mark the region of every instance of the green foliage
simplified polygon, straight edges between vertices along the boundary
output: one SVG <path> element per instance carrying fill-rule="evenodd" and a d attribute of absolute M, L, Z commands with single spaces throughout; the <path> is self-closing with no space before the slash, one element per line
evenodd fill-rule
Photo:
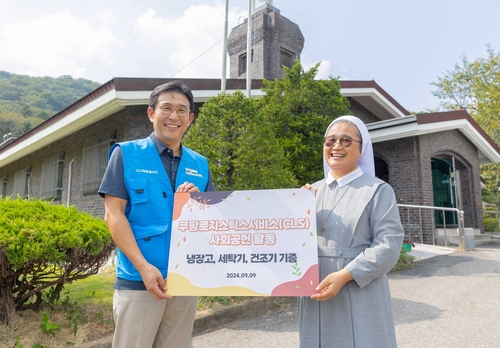
<path fill-rule="evenodd" d="M 14 347 L 15 348 L 24 348 L 23 344 L 20 343 L 20 335 L 17 335 L 16 337 L 16 341 Z M 32 348 L 50 348 L 47 346 L 45 346 L 39 343 L 37 343 L 33 345 Z"/>
<path fill-rule="evenodd" d="M 500 145 L 500 52 L 496 52 L 491 46 L 487 44 L 487 54 L 485 58 L 481 57 L 473 61 L 469 61 L 464 55 L 460 64 L 455 64 L 454 69 L 445 73 L 443 77 L 438 77 L 438 82 L 432 83 L 438 89 L 432 93 L 441 100 L 440 107 L 446 110 L 454 110 L 464 108 L 496 143 Z M 491 194 L 497 190 L 497 184 L 500 180 L 500 164 L 481 165 L 481 175 L 486 182 L 487 189 Z"/>
<path fill-rule="evenodd" d="M 414 257 L 408 253 L 405 249 L 402 249 L 398 259 L 397 263 L 391 271 L 391 272 L 395 272 L 404 270 L 407 268 L 412 266 L 414 261 Z"/>
<path fill-rule="evenodd" d="M 12 74 L 4 71 L 0 71 L 0 135 L 6 134 L 10 132 L 16 135 L 20 135 L 24 133 L 56 113 L 62 110 L 97 88 L 100 84 L 89 80 L 81 79 L 74 79 L 70 76 L 62 76 L 57 78 L 45 77 L 32 77 L 24 75 Z"/>
<path fill-rule="evenodd" d="M 498 193 L 492 193 L 485 190 L 483 190 L 482 195 L 482 201 L 491 204 L 498 204 L 499 202 Z"/>
<path fill-rule="evenodd" d="M 61 205 L 55 205 L 42 200 L 36 200 L 12 199 L 7 197 L 0 200 L 1 211 L 0 216 L 0 247 L 4 252 L 11 267 L 16 269 L 24 267 L 33 262 L 44 262 L 49 259 L 53 262 L 68 262 L 67 250 L 74 251 L 81 248 L 90 255 L 98 255 L 110 240 L 109 233 L 103 221 L 81 212 L 73 207 L 67 208 Z"/>
<path fill-rule="evenodd" d="M 278 142 L 268 120 L 263 117 L 256 100 L 246 97 L 238 90 L 233 94 L 221 94 L 208 100 L 203 106 L 197 119 L 185 136 L 183 143 L 207 157 L 212 172 L 214 183 L 218 190 L 242 190 L 295 187 L 297 183 L 294 179 L 292 173 L 286 169 L 286 160 L 283 154 L 283 149 Z"/>
<path fill-rule="evenodd" d="M 43 311 L 42 316 L 42 323 L 40 327 L 44 333 L 50 336 L 52 336 L 56 334 L 56 333 L 60 331 L 60 328 L 58 324 L 53 323 L 49 321 L 49 317 L 47 313 Z"/>
<path fill-rule="evenodd" d="M 68 294 L 66 294 L 65 298 L 60 302 L 63 307 L 66 314 L 65 318 L 69 321 L 71 326 L 73 330 L 73 335 L 76 336 L 78 326 L 81 322 L 83 324 L 88 322 L 88 316 L 85 310 L 85 305 L 80 304 L 78 301 L 71 301 Z"/>
<path fill-rule="evenodd" d="M 485 231 L 490 232 L 500 232 L 499 221 L 499 219 L 493 215 L 488 214 L 484 214 L 484 218 L 483 219 L 484 221 Z"/>
<path fill-rule="evenodd" d="M 202 310 L 212 308 L 218 304 L 225 306 L 229 305 L 231 298 L 232 297 L 222 296 L 200 296 L 198 302 L 198 310 Z"/>
<path fill-rule="evenodd" d="M 20 342 L 20 335 L 17 335 L 16 337 L 16 341 L 14 347 L 15 348 L 23 348 L 23 346 Z"/>
<path fill-rule="evenodd" d="M 263 112 L 269 120 L 277 137 L 284 148 L 289 167 L 294 174 L 299 184 L 311 183 L 323 178 L 322 141 L 327 127 L 334 119 L 342 115 L 350 115 L 349 104 L 348 100 L 340 94 L 340 82 L 335 78 L 331 77 L 327 80 L 315 80 L 318 71 L 319 63 L 306 72 L 298 60 L 291 69 L 285 68 L 284 80 L 264 81 L 265 86 L 264 90 L 265 95 L 261 100 Z"/>
<path fill-rule="evenodd" d="M 497 195 L 498 186 L 497 185 L 500 181 L 500 163 L 492 163 L 494 164 L 484 165 L 480 166 L 481 177 L 485 180 L 486 190 L 490 195 Z M 499 110 L 499 119 L 500 117 L 500 108 Z M 497 141 L 497 144 L 500 144 L 500 142 Z"/>
<path fill-rule="evenodd" d="M 48 297 L 53 300 L 57 299 L 65 284 L 95 274 L 108 259 L 114 245 L 104 222 L 100 219 L 79 211 L 73 207 L 69 208 L 44 201 L 4 198 L 0 200 L 0 295 L 0 320 L 9 322 L 16 310 L 35 309 L 43 302 L 43 290 L 53 287 Z"/>

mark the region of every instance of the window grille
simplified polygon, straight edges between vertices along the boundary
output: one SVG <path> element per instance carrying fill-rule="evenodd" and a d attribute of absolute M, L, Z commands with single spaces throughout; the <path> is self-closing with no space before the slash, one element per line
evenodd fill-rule
<path fill-rule="evenodd" d="M 62 175 L 64 153 L 60 153 L 45 159 L 42 164 L 41 189 L 41 197 L 52 200 L 61 200 L 62 184 Z"/>
<path fill-rule="evenodd" d="M 112 141 L 115 142 L 109 134 L 98 138 L 91 142 L 87 143 L 83 150 L 83 192 L 84 196 L 97 194 L 97 192 L 101 182 L 108 163 L 108 154 Z"/>

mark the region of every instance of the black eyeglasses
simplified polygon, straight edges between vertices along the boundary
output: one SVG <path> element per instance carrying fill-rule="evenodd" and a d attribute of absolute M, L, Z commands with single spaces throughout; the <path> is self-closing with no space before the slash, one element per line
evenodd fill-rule
<path fill-rule="evenodd" d="M 328 147 L 332 147 L 339 142 L 342 147 L 347 148 L 351 146 L 353 141 L 357 142 L 361 144 L 363 142 L 358 140 L 354 139 L 349 136 L 344 136 L 339 139 L 337 139 L 333 137 L 325 137 L 324 140 L 324 145 Z"/>

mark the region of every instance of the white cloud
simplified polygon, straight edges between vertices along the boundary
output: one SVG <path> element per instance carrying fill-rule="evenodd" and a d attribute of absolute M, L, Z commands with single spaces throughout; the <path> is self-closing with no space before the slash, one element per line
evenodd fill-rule
<path fill-rule="evenodd" d="M 328 60 L 322 60 L 318 70 L 317 78 L 320 79 L 327 79 L 330 77 L 331 73 L 331 62 Z"/>
<path fill-rule="evenodd" d="M 124 45 L 104 26 L 92 26 L 89 20 L 75 17 L 70 10 L 41 16 L 33 20 L 24 20 L 16 22 L 8 22 L 0 25 L 0 64 L 7 66 L 18 66 L 17 72 L 26 74 L 50 76 L 71 75 L 75 77 L 84 76 L 86 71 L 86 63 L 96 60 L 109 64 L 113 62 L 111 51 L 114 47 L 119 47 Z"/>
<path fill-rule="evenodd" d="M 119 19 L 118 17 L 114 15 L 113 11 L 110 10 L 110 11 L 99 10 L 96 15 L 97 19 L 100 21 L 102 25 L 107 25 L 116 23 Z"/>
<path fill-rule="evenodd" d="M 316 79 L 321 80 L 325 80 L 327 79 L 332 75 L 331 70 L 331 62 L 328 60 L 322 60 L 320 63 L 316 77 Z M 305 71 L 309 70 L 318 63 L 306 63 L 302 62 L 303 67 Z"/>
<path fill-rule="evenodd" d="M 134 25 L 134 32 L 141 35 L 145 39 L 154 42 L 156 35 L 166 35 L 162 32 L 166 30 L 166 26 L 169 24 L 168 21 L 161 18 L 156 18 L 156 11 L 153 9 L 148 9 L 145 13 L 138 17 Z"/>
<path fill-rule="evenodd" d="M 137 18 L 134 25 L 134 32 L 144 40 L 154 44 L 154 53 L 164 55 L 167 61 L 175 69 L 169 69 L 174 72 L 179 71 L 175 77 L 220 77 L 222 65 L 222 46 L 224 30 L 225 7 L 220 1 L 214 6 L 202 5 L 192 6 L 185 10 L 180 18 L 166 18 L 158 16 L 155 10 L 150 9 Z M 247 13 L 243 10 L 232 8 L 228 13 L 228 28 L 236 27 L 239 17 Z"/>

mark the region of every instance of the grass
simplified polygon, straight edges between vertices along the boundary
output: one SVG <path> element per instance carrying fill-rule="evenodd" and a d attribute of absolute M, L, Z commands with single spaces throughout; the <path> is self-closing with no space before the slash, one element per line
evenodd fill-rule
<path fill-rule="evenodd" d="M 98 274 L 90 276 L 87 278 L 79 280 L 65 286 L 63 293 L 69 293 L 70 298 L 74 301 L 80 302 L 84 302 L 87 304 L 106 307 L 107 306 L 112 306 L 113 286 L 115 279 L 115 273 L 109 274 Z"/>

